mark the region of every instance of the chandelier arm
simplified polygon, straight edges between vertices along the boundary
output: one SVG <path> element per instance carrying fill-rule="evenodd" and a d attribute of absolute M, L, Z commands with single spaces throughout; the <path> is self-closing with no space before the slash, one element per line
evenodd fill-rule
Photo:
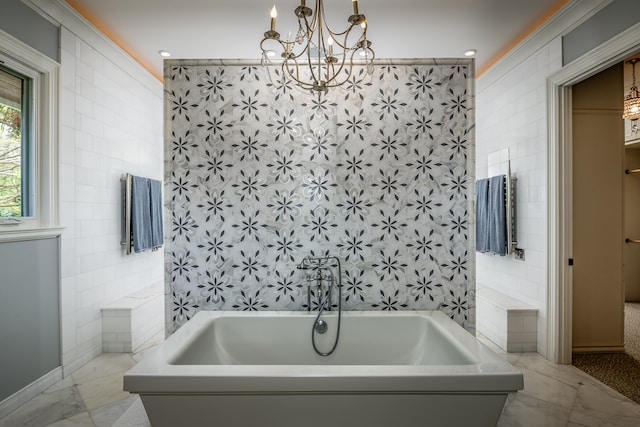
<path fill-rule="evenodd" d="M 327 78 L 327 83 L 328 87 L 335 87 L 345 82 L 340 83 L 336 85 L 330 82 L 337 82 L 339 75 L 345 67 L 346 55 L 346 51 L 342 56 L 342 60 L 341 60 L 338 68 L 336 72 L 336 63 L 338 62 L 337 58 L 333 57 L 335 60 L 327 63 L 327 67 L 331 67 L 332 72 L 331 75 L 333 76 Z"/>
<path fill-rule="evenodd" d="M 337 45 L 343 50 L 340 65 L 336 70 L 335 62 L 329 63 L 333 72 L 331 72 L 332 77 L 327 76 L 326 87 L 336 87 L 345 83 L 350 77 L 352 73 L 351 71 L 354 65 L 353 61 L 355 53 L 359 50 L 359 44 L 362 40 L 366 40 L 366 29 L 363 30 L 363 33 L 354 47 L 348 47 L 348 38 L 353 28 L 357 24 L 351 24 L 346 30 L 340 33 L 335 33 L 326 25 L 327 29 Z M 348 69 L 347 75 L 344 79 L 340 79 L 340 73 L 346 68 Z M 349 55 L 349 67 L 344 67 L 347 59 L 347 55 Z M 344 41 L 342 44 L 338 38 L 344 35 Z"/>
<path fill-rule="evenodd" d="M 347 58 L 344 58 L 341 64 L 340 68 L 337 73 L 334 74 L 334 78 L 332 79 L 333 83 L 327 85 L 328 88 L 332 88 L 337 87 L 343 84 L 351 78 L 354 63 L 353 61 L 356 50 L 352 50 L 349 61 L 349 67 L 345 67 L 344 64 Z M 347 72 L 343 80 L 337 80 L 338 75 L 344 68 Z"/>
<path fill-rule="evenodd" d="M 352 49 L 347 45 L 348 37 L 353 26 L 350 26 L 348 29 L 340 33 L 334 33 L 331 29 L 327 27 L 326 30 L 333 40 L 336 46 L 345 51 Z M 340 40 L 343 36 L 343 41 Z"/>
<path fill-rule="evenodd" d="M 321 15 L 316 12 L 317 13 L 312 14 L 311 24 L 308 19 L 308 15 L 298 16 L 299 24 L 299 31 L 304 32 L 304 38 L 306 41 L 305 46 L 299 55 L 295 56 L 298 58 L 306 53 L 312 80 L 315 82 L 319 82 L 321 77 L 319 69 L 315 70 L 312 66 L 311 48 L 314 44 L 312 35 L 317 31 L 321 31 L 322 25 Z M 297 71 L 295 79 L 300 85 L 309 85 L 308 83 L 304 84 Z M 319 11 L 318 6 L 319 0 L 316 0 L 316 11 Z M 320 45 L 316 46 L 319 55 L 320 53 Z M 319 73 L 316 76 L 316 71 Z"/>
<path fill-rule="evenodd" d="M 289 77 L 297 81 L 299 80 L 299 69 L 297 61 L 294 59 L 292 65 L 289 61 L 284 61 L 281 65 L 283 76 L 285 75 L 289 75 Z M 295 75 L 292 73 L 295 72 Z"/>
<path fill-rule="evenodd" d="M 313 45 L 313 41 L 311 35 L 314 33 L 317 26 L 316 16 L 314 15 L 310 23 L 308 19 L 308 15 L 298 15 L 298 33 L 294 41 L 301 45 L 306 43 L 305 49 L 308 49 L 310 45 Z M 295 56 L 299 57 L 302 55 L 302 52 Z"/>
<path fill-rule="evenodd" d="M 335 63 L 333 63 L 329 62 L 328 64 L 327 62 L 327 77 L 326 84 L 329 85 L 332 81 L 336 81 L 336 79 L 338 76 L 335 69 Z M 342 68 L 342 65 L 341 65 L 338 71 L 339 73 Z M 331 72 L 329 74 L 329 70 L 330 68 Z"/>
<path fill-rule="evenodd" d="M 315 15 L 310 25 L 308 18 L 309 15 L 303 14 L 305 15 L 298 15 L 298 35 L 297 33 L 296 38 L 292 43 L 292 52 L 290 52 L 290 57 L 293 58 L 298 59 L 304 55 L 306 51 L 310 49 L 313 44 L 312 38 L 309 36 L 315 31 L 313 27 L 314 27 L 318 24 L 316 24 Z M 300 45 L 304 45 L 304 48 L 298 53 L 293 53 L 293 47 L 296 43 Z M 302 38 L 300 36 L 302 32 Z"/>
<path fill-rule="evenodd" d="M 320 27 L 322 26 L 322 20 L 320 16 L 320 15 L 316 12 L 322 8 L 319 7 L 321 4 L 320 0 L 316 0 L 316 4 L 315 9 L 316 13 L 313 14 L 313 25 L 312 30 L 315 31 Z"/>
<path fill-rule="evenodd" d="M 322 55 L 327 55 L 324 38 L 324 30 L 323 26 L 324 20 L 324 9 L 321 3 L 321 7 L 317 9 L 316 14 L 319 24 L 316 30 L 317 32 L 317 43 L 318 47 L 317 52 L 317 59 L 318 83 L 322 84 Z"/>
<path fill-rule="evenodd" d="M 324 26 L 329 34 L 330 34 L 336 43 L 339 47 L 345 50 L 349 49 L 348 44 L 347 46 L 348 37 L 355 26 L 360 25 L 358 24 L 351 23 L 345 30 L 341 32 L 337 32 L 331 29 L 331 27 L 323 19 Z M 344 43 L 340 43 L 339 39 L 344 35 Z M 366 34 L 366 29 L 363 30 L 363 35 Z"/>
<path fill-rule="evenodd" d="M 306 17 L 304 19 L 304 27 L 302 27 L 304 32 L 305 32 L 305 38 L 311 41 L 313 33 L 319 28 L 316 16 L 314 14 L 314 17 L 310 25 Z"/>
<path fill-rule="evenodd" d="M 317 69 L 312 66 L 313 62 L 315 61 L 312 57 L 311 49 L 307 49 L 302 53 L 306 53 L 306 59 L 308 66 L 309 64 L 309 69 L 310 75 L 312 82 L 319 82 L 321 76 L 316 75 Z M 305 87 L 309 86 L 313 87 L 313 83 L 309 83 L 304 81 L 300 78 L 295 79 L 300 85 Z"/>

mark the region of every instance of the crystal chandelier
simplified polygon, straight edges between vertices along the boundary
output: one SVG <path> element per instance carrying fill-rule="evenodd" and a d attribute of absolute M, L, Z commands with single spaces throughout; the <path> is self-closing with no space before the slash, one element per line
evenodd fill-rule
<path fill-rule="evenodd" d="M 357 0 L 352 0 L 353 14 L 347 18 L 349 25 L 343 32 L 335 32 L 328 26 L 326 21 L 323 0 L 315 0 L 315 11 L 306 6 L 306 0 L 302 0 L 294 12 L 298 20 L 297 34 L 293 38 L 290 34 L 284 41 L 276 30 L 277 11 L 275 5 L 271 11 L 271 28 L 265 33 L 260 45 L 262 52 L 262 62 L 266 65 L 280 62 L 283 74 L 294 80 L 302 88 L 318 92 L 325 92 L 329 88 L 340 86 L 349 80 L 354 64 L 363 63 L 370 72 L 375 55 L 370 42 L 366 37 L 367 23 L 365 16 L 359 13 Z M 357 28 L 354 32 L 356 36 L 352 35 L 353 28 Z M 350 40 L 356 39 L 350 45 Z"/>
<path fill-rule="evenodd" d="M 633 79 L 629 94 L 624 98 L 624 104 L 623 117 L 629 120 L 635 121 L 640 118 L 640 98 L 637 86 L 636 87 L 635 68 L 635 64 L 640 61 L 640 58 L 634 58 L 626 61 L 627 64 L 631 64 L 632 66 Z"/>

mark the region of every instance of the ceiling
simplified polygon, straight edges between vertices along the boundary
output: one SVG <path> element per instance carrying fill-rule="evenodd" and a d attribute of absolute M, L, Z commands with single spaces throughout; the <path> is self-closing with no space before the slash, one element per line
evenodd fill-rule
<path fill-rule="evenodd" d="M 298 0 L 65 0 L 160 79 L 162 75 L 162 59 L 158 52 L 164 50 L 171 52 L 173 58 L 186 59 L 218 58 L 225 59 L 257 59 L 261 56 L 258 44 L 270 24 L 269 11 L 275 2 L 278 8 L 277 28 L 282 35 L 296 28 L 293 10 L 299 4 Z M 476 70 L 481 72 L 570 0 L 358 0 L 360 13 L 365 14 L 369 23 L 368 34 L 378 58 L 439 58 L 462 57 L 467 49 L 476 49 Z M 329 24 L 337 30 L 346 29 L 346 20 L 352 11 L 351 0 L 325 0 L 325 10 Z M 314 0 L 307 0 L 309 6 Z"/>

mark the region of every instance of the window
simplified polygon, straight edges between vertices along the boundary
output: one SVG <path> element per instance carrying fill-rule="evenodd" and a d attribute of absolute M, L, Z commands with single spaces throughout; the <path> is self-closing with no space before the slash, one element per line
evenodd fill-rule
<path fill-rule="evenodd" d="M 0 66 L 0 217 L 33 217 L 33 211 L 33 165 L 31 153 L 33 152 L 31 108 L 32 79 L 4 67 Z"/>
<path fill-rule="evenodd" d="M 46 234 L 58 227 L 57 128 L 58 63 L 0 30 L 0 241 L 19 238 L 23 235 Z"/>

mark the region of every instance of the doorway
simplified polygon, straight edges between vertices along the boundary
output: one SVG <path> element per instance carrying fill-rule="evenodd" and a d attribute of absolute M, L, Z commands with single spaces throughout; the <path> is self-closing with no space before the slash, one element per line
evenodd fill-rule
<path fill-rule="evenodd" d="M 640 254 L 627 236 L 635 235 L 639 217 L 640 185 L 625 170 L 638 167 L 640 158 L 626 143 L 625 121 L 623 117 L 623 98 L 631 84 L 626 84 L 625 73 L 625 59 L 572 86 L 572 139 L 571 144 L 572 178 L 571 191 L 573 212 L 572 225 L 573 240 L 572 245 L 572 364 L 578 368 L 640 404 L 640 354 L 634 353 L 638 330 L 631 321 L 638 313 L 625 303 L 625 287 L 631 292 L 635 286 L 640 286 L 640 278 L 634 270 Z"/>
<path fill-rule="evenodd" d="M 548 186 L 549 229 L 548 269 L 549 295 L 548 302 L 549 311 L 548 328 L 548 359 L 556 363 L 571 364 L 573 338 L 573 271 L 569 261 L 573 258 L 573 232 L 572 223 L 574 211 L 572 195 L 573 165 L 572 139 L 574 130 L 572 126 L 572 86 L 622 61 L 633 53 L 640 50 L 640 26 L 632 30 L 614 38 L 580 58 L 565 66 L 548 80 L 549 119 Z"/>
<path fill-rule="evenodd" d="M 624 287 L 623 283 L 624 207 L 623 187 L 624 165 L 624 124 L 622 118 L 623 76 L 623 63 L 618 63 L 572 86 L 572 178 L 571 191 L 573 212 L 571 223 L 573 238 L 572 243 L 572 353 L 591 353 L 624 352 Z"/>

